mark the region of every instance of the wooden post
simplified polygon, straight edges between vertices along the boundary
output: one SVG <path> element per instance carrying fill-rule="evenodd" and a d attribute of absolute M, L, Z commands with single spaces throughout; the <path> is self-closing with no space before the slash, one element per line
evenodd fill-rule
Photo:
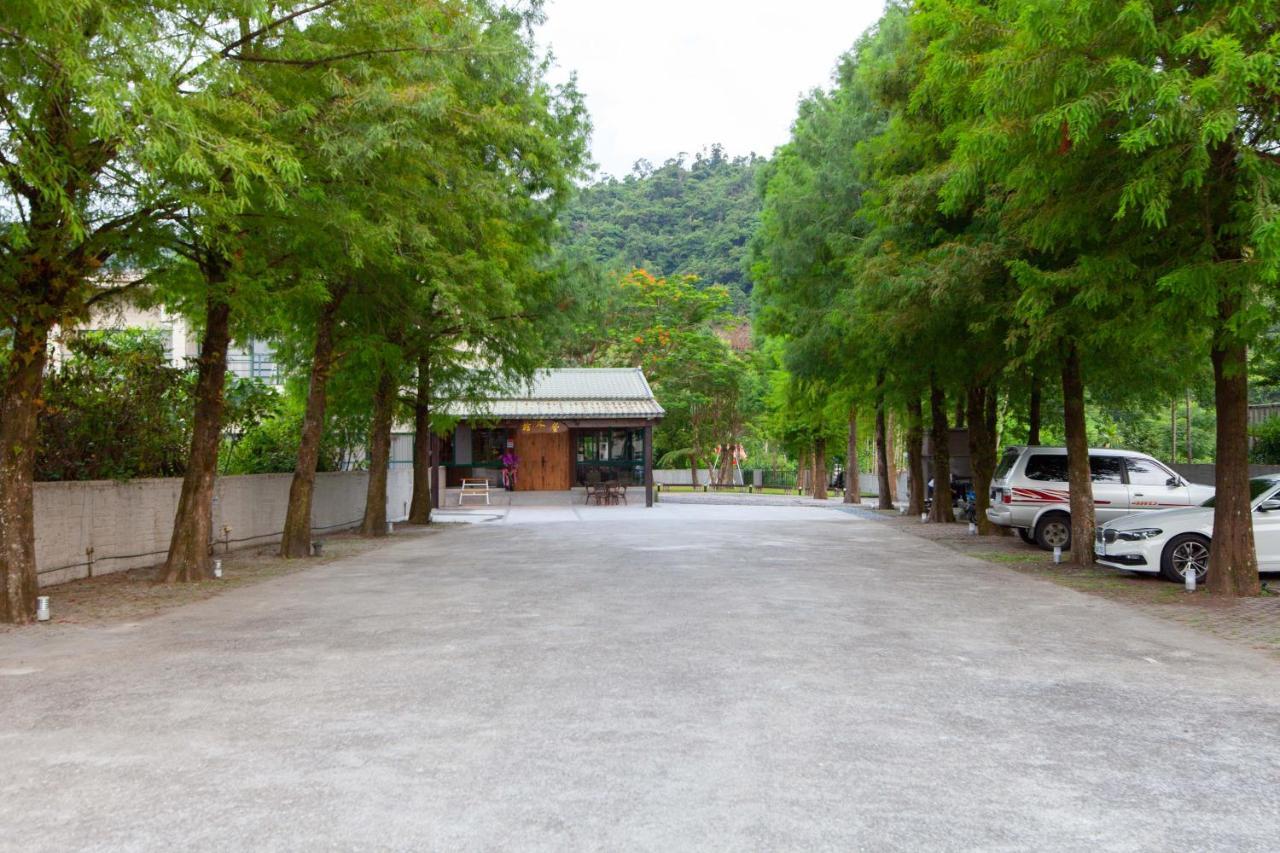
<path fill-rule="evenodd" d="M 654 505 L 653 447 L 653 425 L 650 421 L 644 428 L 644 471 L 646 507 L 651 509 Z"/>

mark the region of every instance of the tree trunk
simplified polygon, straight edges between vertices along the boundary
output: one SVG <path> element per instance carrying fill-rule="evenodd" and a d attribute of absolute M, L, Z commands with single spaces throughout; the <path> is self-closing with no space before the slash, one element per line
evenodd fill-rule
<path fill-rule="evenodd" d="M 851 406 L 849 415 L 843 502 L 847 504 L 860 504 L 860 467 L 858 455 L 857 407 Z"/>
<path fill-rule="evenodd" d="M 690 469 L 692 486 L 695 490 L 700 486 L 699 469 L 696 455 L 690 457 Z"/>
<path fill-rule="evenodd" d="M 720 463 L 718 467 L 717 476 L 720 485 L 729 486 L 734 485 L 733 480 L 733 474 L 735 459 L 736 443 L 731 443 L 727 442 L 722 444 L 722 452 L 720 458 Z"/>
<path fill-rule="evenodd" d="M 898 477 L 897 454 L 895 447 L 896 422 L 892 412 L 886 412 L 886 449 L 885 454 L 888 470 L 889 493 L 891 503 L 898 499 L 898 488 L 897 481 Z"/>
<path fill-rule="evenodd" d="M 1192 427 L 1192 398 L 1189 390 L 1186 396 L 1186 417 L 1185 440 L 1187 460 L 1187 465 L 1194 464 L 1193 440 Z"/>
<path fill-rule="evenodd" d="M 415 524 L 429 524 L 431 520 L 432 503 L 430 481 L 437 474 L 432 465 L 431 452 L 430 395 L 430 362 L 428 356 L 424 355 L 419 358 L 417 368 L 417 383 L 414 410 L 415 433 L 413 447 L 413 491 L 408 521 Z"/>
<path fill-rule="evenodd" d="M 888 459 L 887 434 L 887 426 L 884 395 L 882 391 L 877 394 L 876 404 L 875 435 L 876 468 L 877 476 L 878 492 L 877 509 L 893 509 L 892 492 Z"/>
<path fill-rule="evenodd" d="M 935 379 L 931 377 L 930 385 L 931 437 L 933 448 L 933 494 L 929 520 L 940 523 L 953 523 L 955 519 L 952 505 L 951 474 L 949 451 L 949 431 L 946 406 L 947 401 L 945 390 L 938 385 Z"/>
<path fill-rule="evenodd" d="M 360 533 L 368 538 L 386 536 L 387 515 L 386 511 L 388 476 L 390 457 L 391 433 L 395 399 L 395 380 L 390 370 L 384 369 L 379 377 L 375 392 L 371 430 L 369 443 L 370 449 L 369 475 L 365 511 Z"/>
<path fill-rule="evenodd" d="M 796 485 L 797 493 L 801 495 L 808 493 L 810 489 L 810 481 L 812 473 L 812 466 L 810 451 L 806 450 L 801 452 L 798 462 L 797 471 L 797 481 Z"/>
<path fill-rule="evenodd" d="M 327 402 L 327 386 L 334 362 L 334 331 L 338 312 L 347 289 L 343 286 L 334 291 L 317 319 L 316 331 L 306 404 L 294 474 L 292 479 L 280 553 L 283 558 L 302 558 L 310 555 L 314 489 L 320 448 L 323 437 Z"/>
<path fill-rule="evenodd" d="M 824 501 L 828 499 L 828 490 L 826 456 L 826 442 L 825 437 L 816 437 L 814 442 L 813 470 L 814 474 L 813 499 Z"/>
<path fill-rule="evenodd" d="M 968 442 L 974 481 L 975 515 L 979 533 L 985 535 L 993 534 L 993 527 L 986 514 L 990 504 L 990 487 L 996 464 L 997 453 L 995 427 L 997 394 L 995 384 L 970 388 L 967 397 L 967 411 L 969 427 Z"/>
<path fill-rule="evenodd" d="M 1093 545 L 1095 525 L 1094 507 L 1088 451 L 1083 382 L 1078 347 L 1071 343 L 1062 368 L 1064 415 L 1064 427 L 1068 457 L 1068 472 L 1071 519 L 1071 557 L 1073 562 L 1081 566 L 1093 565 L 1094 559 Z"/>
<path fill-rule="evenodd" d="M 918 395 L 913 393 L 907 403 L 908 422 L 907 437 L 907 447 L 909 482 L 908 499 L 908 513 L 914 517 L 924 513 L 924 503 L 926 490 L 923 463 L 923 407 Z"/>
<path fill-rule="evenodd" d="M 1247 352 L 1244 346 L 1231 345 L 1223 347 L 1215 346 L 1211 353 L 1214 371 L 1217 427 L 1214 525 L 1207 585 L 1211 593 L 1227 597 L 1261 595 L 1253 531 L 1248 466 L 1248 413 Z"/>
<path fill-rule="evenodd" d="M 1028 446 L 1039 446 L 1041 442 L 1041 425 L 1042 391 L 1039 377 L 1033 375 L 1029 403 L 1028 428 Z"/>
<path fill-rule="evenodd" d="M 230 305 L 211 296 L 206 302 L 205 332 L 198 363 L 195 410 L 192 441 L 169 549 L 162 575 L 164 583 L 200 581 L 208 577 L 213 534 L 212 509 L 223 414 L 225 406 L 224 392 L 230 334 Z M 224 273 L 206 274 L 211 284 L 224 280 Z"/>
<path fill-rule="evenodd" d="M 47 325 L 24 322 L 15 330 L 8 369 L 3 375 L 4 382 L 0 405 L 0 582 L 4 583 L 0 597 L 0 622 L 26 624 L 35 618 L 38 581 L 34 542 L 34 477 L 38 415 L 47 359 L 49 329 Z"/>

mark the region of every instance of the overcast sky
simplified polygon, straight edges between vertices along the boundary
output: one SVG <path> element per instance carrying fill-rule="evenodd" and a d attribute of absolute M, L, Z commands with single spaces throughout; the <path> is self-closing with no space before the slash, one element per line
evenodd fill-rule
<path fill-rule="evenodd" d="M 719 141 L 731 155 L 768 154 L 787 139 L 799 97 L 814 87 L 828 85 L 838 58 L 881 13 L 884 0 L 635 0 L 548 0 L 541 40 L 555 52 L 560 78 L 575 70 L 593 120 L 593 154 L 601 172 L 624 176 L 641 157 L 658 164 L 681 152 L 695 152 Z"/>

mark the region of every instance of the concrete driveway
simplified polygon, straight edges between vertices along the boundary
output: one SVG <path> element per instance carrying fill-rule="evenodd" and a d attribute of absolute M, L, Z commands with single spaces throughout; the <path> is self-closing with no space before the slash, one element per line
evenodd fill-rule
<path fill-rule="evenodd" d="M 236 591 L 138 625 L 92 630 L 53 626 L 0 635 L 0 849 L 458 849 L 1275 850 L 1280 840 L 1280 669 L 1272 660 L 1182 628 L 897 534 L 880 522 L 817 509 L 682 506 L 556 523 L 451 525 L 403 539 L 373 554 Z"/>

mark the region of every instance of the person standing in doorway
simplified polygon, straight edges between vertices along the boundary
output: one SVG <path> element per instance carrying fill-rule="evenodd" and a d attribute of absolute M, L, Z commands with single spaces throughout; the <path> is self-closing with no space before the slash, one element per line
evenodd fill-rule
<path fill-rule="evenodd" d="M 519 460 L 518 456 L 510 446 L 501 457 L 501 461 L 503 468 L 502 476 L 504 488 L 510 491 L 514 491 L 516 487 L 516 483 Z"/>

